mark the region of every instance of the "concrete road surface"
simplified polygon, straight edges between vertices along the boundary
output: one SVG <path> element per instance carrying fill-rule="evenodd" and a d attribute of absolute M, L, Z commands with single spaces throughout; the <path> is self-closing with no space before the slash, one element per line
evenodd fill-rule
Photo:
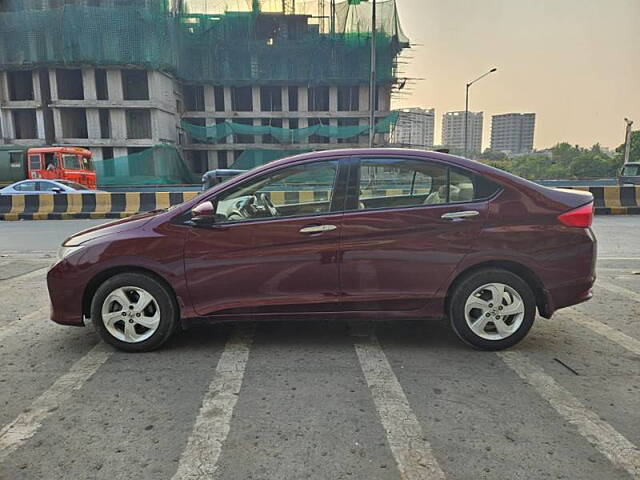
<path fill-rule="evenodd" d="M 599 242 L 598 279 L 594 300 L 557 313 L 552 320 L 538 319 L 527 339 L 507 353 L 476 352 L 461 343 L 443 321 L 330 322 L 230 324 L 197 326 L 175 337 L 164 349 L 148 354 L 124 354 L 102 344 L 91 328 L 61 327 L 49 321 L 45 273 L 61 239 L 97 221 L 0 222 L 0 479 L 509 479 L 640 479 L 640 217 L 597 217 L 594 226 Z"/>

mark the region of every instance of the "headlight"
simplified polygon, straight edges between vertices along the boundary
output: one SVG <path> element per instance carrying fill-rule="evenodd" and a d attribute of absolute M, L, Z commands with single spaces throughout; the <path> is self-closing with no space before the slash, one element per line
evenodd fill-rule
<path fill-rule="evenodd" d="M 57 256 L 57 260 L 60 261 L 76 251 L 78 251 L 84 247 L 83 245 L 78 245 L 80 246 L 61 246 L 58 250 Z"/>

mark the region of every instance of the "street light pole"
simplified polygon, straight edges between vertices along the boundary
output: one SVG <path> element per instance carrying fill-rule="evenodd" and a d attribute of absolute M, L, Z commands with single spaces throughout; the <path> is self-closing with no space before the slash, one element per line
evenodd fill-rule
<path fill-rule="evenodd" d="M 376 86 L 376 0 L 372 0 L 372 26 L 371 33 L 372 31 L 371 44 L 371 66 L 370 70 L 369 99 L 369 106 L 370 110 L 369 121 L 369 148 L 373 147 L 374 143 L 375 127 L 375 117 L 376 97 L 377 93 Z"/>
<path fill-rule="evenodd" d="M 469 98 L 469 89 L 471 85 L 483 78 L 491 73 L 495 72 L 497 69 L 496 67 L 492 68 L 492 69 L 470 82 L 466 83 L 465 113 L 464 116 L 464 156 L 467 157 L 468 147 L 468 120 Z"/>
<path fill-rule="evenodd" d="M 629 161 L 631 146 L 631 128 L 633 124 L 633 121 L 625 118 L 626 126 L 625 139 L 624 160 L 624 164 L 627 164 Z"/>

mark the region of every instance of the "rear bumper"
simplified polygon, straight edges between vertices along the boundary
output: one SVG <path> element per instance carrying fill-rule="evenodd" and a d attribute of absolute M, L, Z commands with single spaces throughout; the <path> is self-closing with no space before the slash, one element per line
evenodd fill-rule
<path fill-rule="evenodd" d="M 593 294 L 593 288 L 596 278 L 597 241 L 591 229 L 584 229 L 585 236 L 583 242 L 572 247 L 568 247 L 562 251 L 562 261 L 556 260 L 553 264 L 557 266 L 561 265 L 564 272 L 565 281 L 558 283 L 547 282 L 547 285 L 551 284 L 545 292 L 547 299 L 547 312 L 540 312 L 548 319 L 556 310 L 584 302 L 592 298 Z"/>
<path fill-rule="evenodd" d="M 582 303 L 592 298 L 593 294 L 593 286 L 595 281 L 595 277 L 589 277 L 591 278 L 556 287 L 546 291 L 547 303 L 545 310 L 540 312 L 544 317 L 549 318 L 559 309 Z"/>

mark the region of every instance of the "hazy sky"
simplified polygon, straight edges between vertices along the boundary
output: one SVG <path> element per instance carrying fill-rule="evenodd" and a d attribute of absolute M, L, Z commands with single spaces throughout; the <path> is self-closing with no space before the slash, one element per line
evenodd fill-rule
<path fill-rule="evenodd" d="M 394 101 L 393 107 L 436 107 L 436 143 L 440 142 L 441 120 L 443 112 L 464 109 L 465 84 L 496 65 L 499 70 L 471 86 L 470 111 L 484 111 L 483 149 L 489 146 L 491 115 L 510 112 L 536 112 L 535 148 L 544 148 L 561 141 L 590 146 L 596 142 L 613 148 L 623 142 L 625 116 L 635 120 L 634 129 L 640 129 L 640 0 L 397 0 L 401 23 L 406 34 L 418 46 L 406 52 L 408 65 L 402 65 L 404 76 L 425 78 L 410 85 L 411 93 Z"/>

